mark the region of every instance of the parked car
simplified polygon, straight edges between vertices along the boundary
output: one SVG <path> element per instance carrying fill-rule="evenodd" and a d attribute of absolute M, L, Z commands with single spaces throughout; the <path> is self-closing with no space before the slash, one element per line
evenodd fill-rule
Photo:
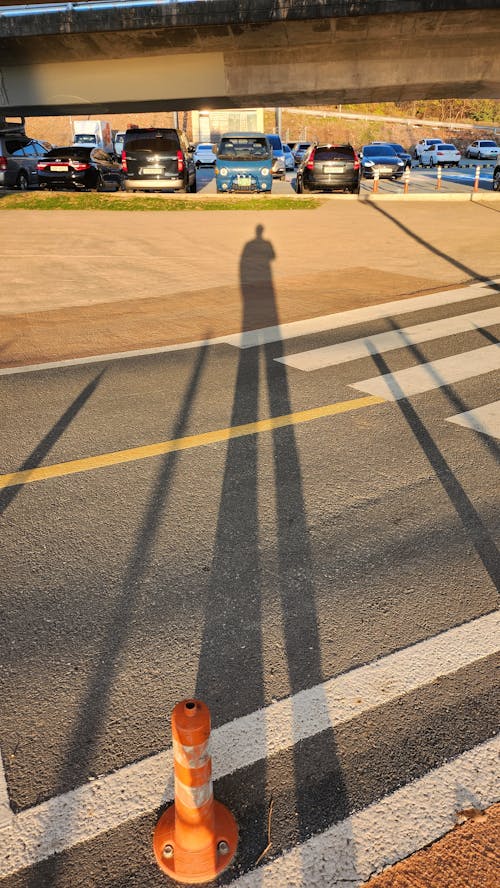
<path fill-rule="evenodd" d="M 430 147 L 421 154 L 420 163 L 424 166 L 428 166 L 433 167 L 439 165 L 458 166 L 461 159 L 461 155 L 457 148 L 452 144 L 438 143 Z"/>
<path fill-rule="evenodd" d="M 335 145 L 328 143 L 316 145 L 304 158 L 297 171 L 296 189 L 298 194 L 314 190 L 331 191 L 346 191 L 352 193 L 359 193 L 360 183 L 360 160 L 351 144 Z"/>
<path fill-rule="evenodd" d="M 405 162 L 399 158 L 394 149 L 386 144 L 376 145 L 370 144 L 363 147 L 361 154 L 361 163 L 362 173 L 365 178 L 373 178 L 375 171 L 378 170 L 379 178 L 398 179 L 402 177 L 405 167 Z"/>
<path fill-rule="evenodd" d="M 286 171 L 295 171 L 295 160 L 292 152 L 290 147 L 287 143 L 283 143 L 283 149 L 285 157 L 285 167 Z"/>
<path fill-rule="evenodd" d="M 429 147 L 433 145 L 442 143 L 442 139 L 438 139 L 434 138 L 430 139 L 425 138 L 420 140 L 416 145 L 414 151 L 414 157 L 419 160 L 423 151 L 425 151 Z"/>
<path fill-rule="evenodd" d="M 284 179 L 286 171 L 285 158 L 282 141 L 278 134 L 265 134 L 272 148 L 274 158 L 272 166 L 272 174 L 274 178 Z"/>
<path fill-rule="evenodd" d="M 217 159 L 215 169 L 217 193 L 242 192 L 270 192 L 272 188 L 272 175 L 273 151 L 267 136 L 263 133 L 231 132 L 223 135 L 217 149 Z"/>
<path fill-rule="evenodd" d="M 122 183 L 122 172 L 121 163 L 100 148 L 95 148 L 75 145 L 55 148 L 48 152 L 43 159 L 38 161 L 38 174 L 40 187 L 49 189 L 70 188 L 77 190 L 84 190 L 95 189 L 100 192 L 110 189 L 119 190 Z"/>
<path fill-rule="evenodd" d="M 411 156 L 399 143 L 385 142 L 373 142 L 369 144 L 376 145 L 387 145 L 394 149 L 399 158 L 404 161 L 405 169 L 411 169 Z"/>
<path fill-rule="evenodd" d="M 500 153 L 500 148 L 494 140 L 476 140 L 467 147 L 465 154 L 466 158 L 489 159 L 496 160 Z"/>
<path fill-rule="evenodd" d="M 122 165 L 125 189 L 129 191 L 146 190 L 169 190 L 196 193 L 196 170 L 193 158 L 194 147 L 189 144 L 186 134 L 182 130 L 171 128 L 134 128 L 126 130 L 122 155 Z"/>
<path fill-rule="evenodd" d="M 216 156 L 214 153 L 212 144 L 208 143 L 199 143 L 196 147 L 193 157 L 196 167 L 205 166 L 213 166 L 216 161 Z"/>
<path fill-rule="evenodd" d="M 312 142 L 303 141 L 301 142 L 296 142 L 292 150 L 295 160 L 295 165 L 298 166 L 302 161 L 305 155 L 309 150 L 312 146 Z"/>
<path fill-rule="evenodd" d="M 498 164 L 495 168 L 493 172 L 493 190 L 498 191 L 500 191 L 500 164 Z"/>
<path fill-rule="evenodd" d="M 26 136 L 24 129 L 24 121 L 17 124 L 8 123 L 0 121 L 0 186 L 7 188 L 17 188 L 23 191 L 38 185 L 37 165 L 39 160 L 47 154 L 46 150 L 42 143 Z"/>

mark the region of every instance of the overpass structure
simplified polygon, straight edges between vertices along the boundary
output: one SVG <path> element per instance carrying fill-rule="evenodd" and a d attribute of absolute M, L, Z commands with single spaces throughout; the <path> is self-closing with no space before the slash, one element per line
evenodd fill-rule
<path fill-rule="evenodd" d="M 188 0 L 182 3 L 165 0 L 100 0 L 24 4 L 0 2 L 0 113 L 33 115 L 237 107 L 411 100 L 419 98 L 469 97 L 500 98 L 500 0 L 238 0 Z"/>

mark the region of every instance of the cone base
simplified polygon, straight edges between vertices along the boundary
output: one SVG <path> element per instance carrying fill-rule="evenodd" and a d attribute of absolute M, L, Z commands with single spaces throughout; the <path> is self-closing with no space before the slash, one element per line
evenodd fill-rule
<path fill-rule="evenodd" d="M 220 802 L 214 801 L 214 815 L 215 825 L 213 841 L 202 849 L 192 850 L 180 847 L 176 841 L 175 828 L 175 806 L 171 805 L 161 816 L 155 828 L 153 839 L 153 850 L 159 867 L 175 881 L 185 884 L 201 884 L 215 879 L 232 861 L 236 852 L 238 839 L 238 827 L 230 810 Z M 226 842 L 229 850 L 226 854 L 222 854 L 217 850 L 220 841 Z M 172 857 L 164 857 L 163 852 L 166 845 L 171 845 L 173 849 Z"/>

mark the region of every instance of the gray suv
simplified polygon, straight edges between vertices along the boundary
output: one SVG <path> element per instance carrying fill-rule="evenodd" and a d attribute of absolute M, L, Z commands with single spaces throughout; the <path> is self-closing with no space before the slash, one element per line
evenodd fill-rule
<path fill-rule="evenodd" d="M 25 189 L 38 185 L 37 163 L 47 153 L 45 147 L 39 142 L 26 136 L 24 129 L 24 122 L 18 123 L 8 123 L 0 117 L 0 187 Z"/>

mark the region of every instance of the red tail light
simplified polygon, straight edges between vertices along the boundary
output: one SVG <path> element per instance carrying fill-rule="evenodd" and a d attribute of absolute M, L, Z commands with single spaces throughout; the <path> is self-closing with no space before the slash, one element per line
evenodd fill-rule
<path fill-rule="evenodd" d="M 48 168 L 49 167 L 49 163 L 43 161 L 39 161 L 37 164 L 37 170 L 42 171 Z M 1 157 L 0 160 L 1 162 Z"/>
<path fill-rule="evenodd" d="M 126 173 L 128 172 L 127 159 L 126 152 L 122 151 L 121 155 L 121 159 L 122 171 Z"/>
<path fill-rule="evenodd" d="M 354 155 L 354 159 L 353 168 L 354 170 L 358 170 L 360 167 L 360 161 L 358 156 L 355 152 Z"/>
<path fill-rule="evenodd" d="M 443 156 L 444 154 L 444 152 L 442 152 L 438 151 L 437 154 L 439 156 Z"/>
<path fill-rule="evenodd" d="M 73 161 L 70 164 L 73 169 L 77 171 L 82 171 L 90 168 L 90 164 L 86 163 Z"/>
<path fill-rule="evenodd" d="M 183 156 L 182 151 L 178 150 L 177 153 L 177 164 L 178 172 L 182 173 L 184 170 L 184 160 Z"/>
<path fill-rule="evenodd" d="M 4 156 L 0 156 L 0 171 L 5 171 L 7 168 L 7 158 Z"/>
<path fill-rule="evenodd" d="M 315 149 L 313 148 L 310 154 L 306 165 L 307 169 L 312 170 L 314 169 L 314 165 Z"/>

